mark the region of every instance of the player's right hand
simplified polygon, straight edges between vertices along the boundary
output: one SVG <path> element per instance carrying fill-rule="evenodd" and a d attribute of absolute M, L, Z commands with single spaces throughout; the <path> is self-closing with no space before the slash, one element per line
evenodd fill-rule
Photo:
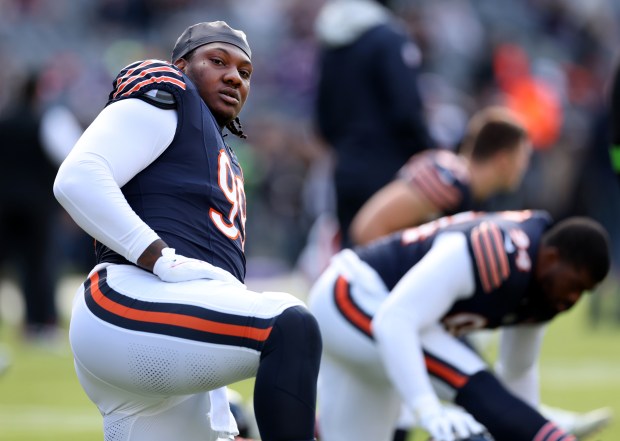
<path fill-rule="evenodd" d="M 434 441 L 455 441 L 460 439 L 464 439 L 476 434 L 482 433 L 485 429 L 482 425 L 473 418 L 470 414 L 459 408 L 439 406 L 435 407 L 428 408 L 418 412 L 420 425 L 429 433 Z"/>
<path fill-rule="evenodd" d="M 162 255 L 155 263 L 153 269 L 153 273 L 159 277 L 162 281 L 169 282 L 179 282 L 202 279 L 206 279 L 219 280 L 238 284 L 242 283 L 228 272 L 205 261 L 204 261 L 175 254 L 175 249 L 171 248 L 163 248 Z"/>

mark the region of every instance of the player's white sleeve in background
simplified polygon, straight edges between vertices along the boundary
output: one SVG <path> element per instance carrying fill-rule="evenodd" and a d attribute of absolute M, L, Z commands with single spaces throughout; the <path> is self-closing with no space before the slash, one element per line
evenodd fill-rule
<path fill-rule="evenodd" d="M 125 184 L 157 158 L 171 143 L 175 135 L 178 117 L 176 110 L 164 110 L 138 99 L 127 99 L 108 105 L 85 131 L 60 167 L 54 185 L 54 195 L 78 225 L 94 238 L 117 252 L 130 261 L 135 263 L 144 250 L 159 237 L 152 229 L 141 220 L 128 204 L 120 189 Z"/>
<path fill-rule="evenodd" d="M 499 353 L 495 368 L 495 372 L 509 390 L 535 408 L 539 407 L 539 393 L 538 358 L 546 326 L 542 324 L 534 324 L 530 325 L 521 325 L 506 327 L 501 330 Z"/>
<path fill-rule="evenodd" d="M 436 334 L 440 319 L 456 301 L 471 296 L 475 288 L 473 270 L 465 236 L 461 233 L 453 232 L 440 235 L 429 252 L 396 285 L 373 319 L 372 324 L 373 332 L 386 369 L 389 377 L 409 407 L 416 412 L 422 407 L 439 407 L 439 400 L 434 392 L 426 369 L 422 351 L 422 335 L 428 331 Z"/>

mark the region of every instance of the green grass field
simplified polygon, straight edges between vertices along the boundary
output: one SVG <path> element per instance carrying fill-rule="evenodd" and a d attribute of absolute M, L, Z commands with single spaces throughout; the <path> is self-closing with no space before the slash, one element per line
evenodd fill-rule
<path fill-rule="evenodd" d="M 0 441 L 103 441 L 99 414 L 82 391 L 74 374 L 71 355 L 68 346 L 55 347 L 53 351 L 39 346 L 26 345 L 21 342 L 15 325 L 6 321 L 0 330 L 0 341 L 11 353 L 13 364 L 5 374 L 0 377 Z M 582 411 L 609 405 L 614 411 L 616 421 L 609 427 L 589 440 L 594 441 L 620 441 L 620 346 L 620 326 L 607 321 L 593 330 L 586 322 L 587 305 L 585 300 L 573 310 L 561 317 L 552 324 L 546 336 L 540 367 L 543 400 L 547 404 Z M 252 381 L 246 381 L 232 386 L 246 397 L 251 393 Z M 421 441 L 423 436 L 419 433 L 414 441 Z"/>

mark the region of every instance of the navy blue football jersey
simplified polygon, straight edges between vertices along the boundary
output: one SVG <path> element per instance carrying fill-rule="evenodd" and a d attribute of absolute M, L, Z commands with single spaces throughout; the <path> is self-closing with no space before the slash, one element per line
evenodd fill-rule
<path fill-rule="evenodd" d="M 556 313 L 544 305 L 539 289 L 532 281 L 532 273 L 536 263 L 537 252 L 543 233 L 552 225 L 551 217 L 545 211 L 508 211 L 495 213 L 467 212 L 441 218 L 423 225 L 398 232 L 365 246 L 353 249 L 361 259 L 375 269 L 389 290 L 429 251 L 436 237 L 443 232 L 455 231 L 462 232 L 466 237 L 475 278 L 475 291 L 471 297 L 455 302 L 442 320 L 445 326 L 455 333 L 474 328 L 492 328 L 520 323 L 549 321 Z M 450 268 L 446 268 L 446 277 L 450 277 Z"/>
<path fill-rule="evenodd" d="M 410 158 L 408 162 L 399 170 L 398 177 L 404 180 L 418 191 L 428 200 L 444 215 L 449 215 L 473 209 L 473 199 L 471 191 L 469 170 L 465 159 L 451 151 L 435 149 L 418 153 Z"/>
<path fill-rule="evenodd" d="M 242 281 L 245 276 L 245 258 L 244 253 L 246 206 L 243 176 L 237 157 L 225 142 L 217 122 L 190 79 L 172 64 L 157 59 L 134 63 L 124 68 L 114 81 L 114 87 L 109 97 L 108 105 L 122 99 L 137 98 L 163 108 L 176 108 L 178 115 L 177 129 L 171 145 L 152 163 L 121 188 L 132 209 L 178 254 L 203 260 L 228 271 Z M 96 246 L 97 262 L 128 263 L 125 259 L 99 242 Z M 160 91 L 154 96 L 144 94 L 153 89 Z"/>

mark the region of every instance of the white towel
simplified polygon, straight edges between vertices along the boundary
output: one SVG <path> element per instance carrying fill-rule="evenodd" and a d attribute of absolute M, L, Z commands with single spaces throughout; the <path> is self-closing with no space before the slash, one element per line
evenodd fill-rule
<path fill-rule="evenodd" d="M 227 394 L 227 390 L 226 385 L 217 389 L 209 391 L 210 405 L 210 410 L 208 414 L 212 431 L 218 434 L 217 440 L 232 440 L 235 436 L 239 434 L 237 424 L 230 410 Z"/>

